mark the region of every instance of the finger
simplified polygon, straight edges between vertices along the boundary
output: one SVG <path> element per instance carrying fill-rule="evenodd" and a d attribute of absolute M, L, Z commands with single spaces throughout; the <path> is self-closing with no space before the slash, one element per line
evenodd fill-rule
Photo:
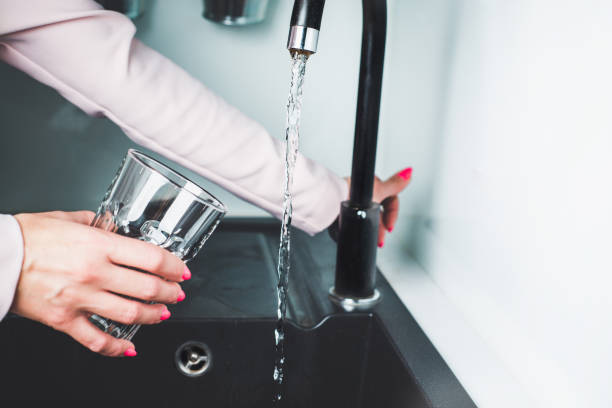
<path fill-rule="evenodd" d="M 148 304 L 133 300 L 127 299 L 111 293 L 103 291 L 91 292 L 79 308 L 84 311 L 94 313 L 112 320 L 125 324 L 156 324 L 170 317 L 170 313 L 165 305 L 161 304 Z"/>
<path fill-rule="evenodd" d="M 100 285 L 103 289 L 116 293 L 144 300 L 168 304 L 173 304 L 184 299 L 185 295 L 178 283 L 166 281 L 154 275 L 149 274 L 114 265 L 111 265 L 103 275 Z"/>
<path fill-rule="evenodd" d="M 388 179 L 383 182 L 379 183 L 376 189 L 376 193 L 375 202 L 382 202 L 386 198 L 395 195 L 397 195 L 406 188 L 410 181 L 412 176 L 412 168 L 407 168 L 392 176 Z"/>
<path fill-rule="evenodd" d="M 115 338 L 110 335 L 103 332 L 90 323 L 83 313 L 74 319 L 66 331 L 70 336 L 93 352 L 99 353 L 108 356 L 124 356 L 127 350 L 135 350 L 134 344 L 129 341 Z"/>
<path fill-rule="evenodd" d="M 86 225 L 90 225 L 93 220 L 95 216 L 94 212 L 86 210 L 80 211 L 74 211 L 70 212 L 60 211 L 55 211 L 44 213 L 48 217 L 60 220 L 75 222 Z"/>
<path fill-rule="evenodd" d="M 391 232 L 395 226 L 395 224 L 399 214 L 399 199 L 397 195 L 386 198 L 382 203 L 384 209 L 382 215 L 382 222 L 387 230 Z"/>
<path fill-rule="evenodd" d="M 381 218 L 379 223 L 378 236 L 378 247 L 381 248 L 383 247 L 385 238 L 386 230 L 383 224 L 382 219 L 382 215 L 381 213 L 380 218 Z"/>
<path fill-rule="evenodd" d="M 186 267 L 183 261 L 168 251 L 149 243 L 111 233 L 107 233 L 112 243 L 109 247 L 108 257 L 113 263 L 135 268 L 149 272 L 169 280 L 178 282 L 189 278 L 191 274 Z"/>

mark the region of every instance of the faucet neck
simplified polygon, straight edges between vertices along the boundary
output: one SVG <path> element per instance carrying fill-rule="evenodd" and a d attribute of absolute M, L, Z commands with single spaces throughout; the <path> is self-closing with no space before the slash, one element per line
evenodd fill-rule
<path fill-rule="evenodd" d="M 386 19 L 387 15 L 386 0 L 363 0 L 363 27 L 359 83 L 356 114 L 356 122 L 352 166 L 350 197 L 350 201 L 353 206 L 361 208 L 369 208 L 372 200 L 377 141 L 377 136 L 379 121 L 386 36 Z"/>

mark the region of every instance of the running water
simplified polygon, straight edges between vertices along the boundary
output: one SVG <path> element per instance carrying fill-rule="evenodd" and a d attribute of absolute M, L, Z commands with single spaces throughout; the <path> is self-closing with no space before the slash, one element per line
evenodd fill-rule
<path fill-rule="evenodd" d="M 299 131 L 302 101 L 302 87 L 304 78 L 307 55 L 294 52 L 292 56 L 292 63 L 291 70 L 292 74 L 287 107 L 286 132 L 285 139 L 285 169 L 283 201 L 283 213 L 278 264 L 277 270 L 279 278 L 277 289 L 278 306 L 277 313 L 278 320 L 275 332 L 275 344 L 276 356 L 273 377 L 275 385 L 274 403 L 281 401 L 283 388 L 285 360 L 284 345 L 285 334 L 284 329 L 284 323 L 286 316 L 289 271 L 290 267 L 290 231 L 292 215 L 292 199 L 291 190 L 293 179 L 293 172 L 298 151 Z"/>

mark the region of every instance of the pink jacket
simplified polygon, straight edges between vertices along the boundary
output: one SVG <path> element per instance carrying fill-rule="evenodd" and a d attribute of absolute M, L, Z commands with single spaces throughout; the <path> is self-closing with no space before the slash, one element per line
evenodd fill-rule
<path fill-rule="evenodd" d="M 121 127 L 132 140 L 190 169 L 279 218 L 282 214 L 283 147 L 281 142 L 271 137 L 263 127 L 228 104 L 172 62 L 134 38 L 135 27 L 128 18 L 118 13 L 104 10 L 92 0 L 0 0 L 0 59 L 54 88 L 66 98 L 91 115 L 104 115 Z M 312 235 L 330 225 L 338 214 L 340 203 L 349 194 L 346 182 L 328 169 L 301 155 L 296 164 L 293 189 L 294 199 L 294 225 Z M 12 301 L 22 263 L 23 246 L 20 228 L 12 216 L 0 215 L 0 320 L 6 314 Z"/>

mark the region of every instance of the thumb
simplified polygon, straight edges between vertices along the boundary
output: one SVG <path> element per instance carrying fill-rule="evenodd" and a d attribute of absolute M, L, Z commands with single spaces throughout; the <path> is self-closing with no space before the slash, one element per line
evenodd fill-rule
<path fill-rule="evenodd" d="M 412 169 L 413 168 L 409 167 L 398 172 L 383 182 L 380 183 L 377 193 L 377 202 L 382 202 L 385 198 L 397 195 L 406 188 L 409 183 L 411 179 L 412 173 Z"/>

